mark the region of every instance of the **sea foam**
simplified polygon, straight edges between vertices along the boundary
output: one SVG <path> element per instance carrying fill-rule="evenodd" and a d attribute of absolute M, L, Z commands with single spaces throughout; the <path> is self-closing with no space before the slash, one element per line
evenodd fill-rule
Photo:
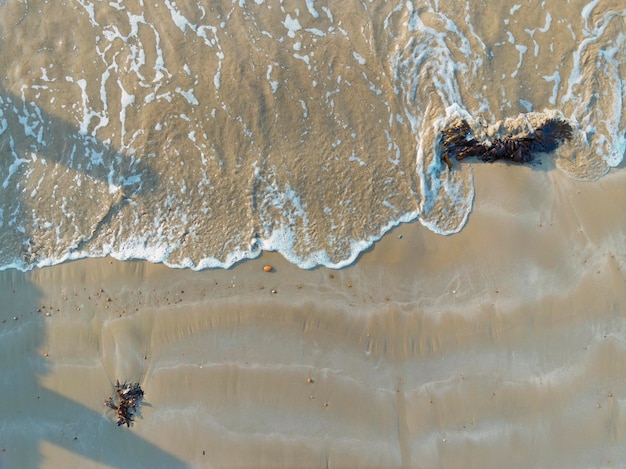
<path fill-rule="evenodd" d="M 592 1 L 573 14 L 546 4 L 535 10 L 522 3 L 504 11 L 502 31 L 486 32 L 481 7 L 427 2 L 418 9 L 411 1 L 374 7 L 364 2 L 319 6 L 307 0 L 304 9 L 264 2 L 217 2 L 211 11 L 192 2 L 167 0 L 160 6 L 132 0 L 118 3 L 77 0 L 78 10 L 42 4 L 41 18 L 73 26 L 51 30 L 45 46 L 29 34 L 7 34 L 3 57 L 8 75 L 0 94 L 0 147 L 5 153 L 0 175 L 3 204 L 0 214 L 0 268 L 30 269 L 84 257 L 141 259 L 187 269 L 224 268 L 273 250 L 302 268 L 347 266 L 397 224 L 417 221 L 437 234 L 451 235 L 461 230 L 470 216 L 475 195 L 471 163 L 455 163 L 452 172 L 441 161 L 438 140 L 442 129 L 463 118 L 482 139 L 497 138 L 502 130 L 525 132 L 537 121 L 555 114 L 571 122 L 575 135 L 552 156 L 558 168 L 576 179 L 595 180 L 623 161 L 626 145 L 623 107 L 626 37 L 620 28 L 626 9 Z M 16 25 L 0 15 L 1 27 L 36 30 L 32 14 Z M 353 21 L 355 15 L 371 20 L 371 29 Z M 7 54 L 20 49 L 22 60 Z"/>

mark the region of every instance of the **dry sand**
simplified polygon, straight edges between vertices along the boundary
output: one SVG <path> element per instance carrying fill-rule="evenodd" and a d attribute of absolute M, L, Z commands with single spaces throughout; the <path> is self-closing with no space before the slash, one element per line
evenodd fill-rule
<path fill-rule="evenodd" d="M 626 173 L 622 167 L 597 182 L 579 183 L 548 167 L 536 169 L 499 165 L 475 165 L 476 206 L 462 233 L 448 237 L 436 236 L 416 223 L 399 226 L 348 269 L 302 271 L 271 253 L 228 270 L 193 272 L 140 262 L 122 262 L 106 259 L 80 261 L 25 273 L 1 272 L 0 377 L 3 389 L 0 404 L 0 468 L 116 467 L 626 467 L 626 255 Z M 139 381 L 147 395 L 133 428 L 118 428 L 103 403 L 116 379 Z M 266 263 L 275 266 L 272 273 L 262 271 Z"/>

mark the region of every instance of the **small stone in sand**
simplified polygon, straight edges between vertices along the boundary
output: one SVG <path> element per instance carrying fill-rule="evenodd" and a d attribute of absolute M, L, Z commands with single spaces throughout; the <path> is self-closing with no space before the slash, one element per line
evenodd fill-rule
<path fill-rule="evenodd" d="M 313 379 L 309 377 L 308 379 L 307 377 L 307 383 L 312 384 L 314 383 L 314 380 Z"/>
<path fill-rule="evenodd" d="M 276 289 L 272 289 L 271 292 L 272 294 L 276 294 L 277 292 L 277 290 Z"/>
<path fill-rule="evenodd" d="M 269 265 L 265 265 L 263 268 L 264 271 L 267 272 L 271 272 L 273 270 L 273 266 Z"/>

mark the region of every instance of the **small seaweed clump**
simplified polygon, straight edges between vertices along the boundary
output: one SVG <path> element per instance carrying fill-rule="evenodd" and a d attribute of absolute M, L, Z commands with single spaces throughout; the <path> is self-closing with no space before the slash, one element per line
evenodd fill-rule
<path fill-rule="evenodd" d="M 532 163 L 536 153 L 542 152 L 549 153 L 554 151 L 566 140 L 570 140 L 572 136 L 572 127 L 567 121 L 556 118 L 550 118 L 533 131 L 523 136 L 498 138 L 488 142 L 480 142 L 474 138 L 470 127 L 464 119 L 453 126 L 442 131 L 439 138 L 439 143 L 441 151 L 441 157 L 450 170 L 452 166 L 450 158 L 454 157 L 459 161 L 469 157 L 478 157 L 481 161 L 488 162 L 504 159 L 517 163 Z"/>
<path fill-rule="evenodd" d="M 117 379 L 115 387 L 119 404 L 114 403 L 114 398 L 110 397 L 103 403 L 108 407 L 116 411 L 118 418 L 117 425 L 120 426 L 126 424 L 127 428 L 131 426 L 133 422 L 133 415 L 137 408 L 137 406 L 144 395 L 144 391 L 140 387 L 139 383 L 121 383 Z"/>

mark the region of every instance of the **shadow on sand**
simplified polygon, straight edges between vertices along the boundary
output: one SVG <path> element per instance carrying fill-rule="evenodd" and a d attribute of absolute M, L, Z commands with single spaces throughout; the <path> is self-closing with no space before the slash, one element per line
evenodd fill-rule
<path fill-rule="evenodd" d="M 3 306 L 0 312 L 0 381 L 3 391 L 0 406 L 0 468 L 25 467 L 44 467 L 46 463 L 42 448 L 49 443 L 83 459 L 117 468 L 129 467 L 128 457 L 141 455 L 143 467 L 188 468 L 186 463 L 138 436 L 131 428 L 119 428 L 105 406 L 98 412 L 41 385 L 41 381 L 49 372 L 48 360 L 40 353 L 46 342 L 45 316 L 37 311 L 41 302 L 41 293 L 28 279 L 28 274 L 11 269 L 0 273 L 0 301 Z M 122 183 L 139 174 L 143 183 L 124 184 L 124 197 L 138 197 L 147 185 L 154 189 L 157 179 L 150 168 L 140 163 L 131 163 L 130 158 L 103 142 L 82 133 L 77 127 L 51 115 L 32 103 L 26 103 L 19 97 L 0 89 L 0 118 L 7 124 L 0 127 L 0 199 L 6 219 L 12 207 L 29 204 L 30 198 L 24 189 L 16 201 L 13 186 L 26 169 L 33 154 L 50 162 L 62 164 L 96 181 Z M 19 224 L 13 228 L 5 226 L 0 232 L 0 241 L 5 249 L 15 235 L 28 241 L 30 235 L 26 229 L 18 232 Z M 93 395 L 93 401 L 99 405 L 112 393 L 113 381 L 110 388 L 102 389 L 102 395 Z M 104 164 L 87 165 L 84 152 L 96 153 Z M 24 261 L 29 261 L 28 253 L 21 252 Z M 112 177 L 109 167 L 119 168 Z M 116 216 L 114 206 L 108 217 Z M 69 158 L 68 152 L 75 152 L 74 158 Z M 133 379 L 137 377 L 119 377 L 123 379 Z"/>

